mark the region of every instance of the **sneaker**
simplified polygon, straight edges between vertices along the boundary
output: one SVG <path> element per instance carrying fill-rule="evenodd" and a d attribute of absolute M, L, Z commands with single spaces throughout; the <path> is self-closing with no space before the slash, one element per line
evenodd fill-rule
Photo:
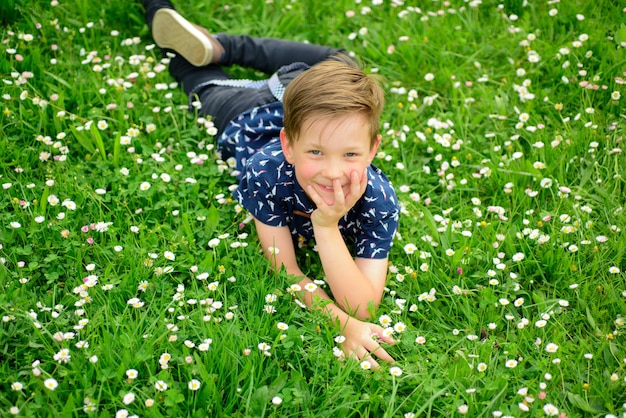
<path fill-rule="evenodd" d="M 213 47 L 209 39 L 204 33 L 174 10 L 170 9 L 162 8 L 155 13 L 152 25 L 152 32 L 153 38 L 158 46 L 162 48 L 172 49 L 183 57 L 194 66 L 200 67 L 211 63 L 213 55 Z"/>

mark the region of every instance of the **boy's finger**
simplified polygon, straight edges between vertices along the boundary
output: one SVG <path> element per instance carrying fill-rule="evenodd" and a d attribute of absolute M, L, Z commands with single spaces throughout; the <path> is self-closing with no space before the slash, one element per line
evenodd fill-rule
<path fill-rule="evenodd" d="M 362 187 L 362 177 L 360 177 L 357 171 L 353 171 L 351 174 L 350 191 L 352 196 L 360 196 Z"/>
<path fill-rule="evenodd" d="M 368 177 L 367 168 L 366 168 L 363 173 L 361 177 L 361 184 L 360 182 L 362 192 L 364 192 L 367 186 L 368 182 Z"/>
<path fill-rule="evenodd" d="M 364 348 L 363 347 L 359 347 L 359 351 L 360 351 L 357 357 L 360 361 L 365 361 L 369 362 L 372 369 L 377 369 L 380 367 L 378 362 L 371 356 L 371 353 Z"/>
<path fill-rule="evenodd" d="M 379 339 L 380 340 L 390 344 L 395 344 L 396 341 L 389 335 L 385 335 L 382 328 L 381 327 L 377 327 L 373 329 L 373 332 Z"/>
<path fill-rule="evenodd" d="M 315 203 L 318 208 L 323 204 L 325 203 L 324 201 L 319 194 L 312 185 L 308 185 L 307 188 L 307 193 L 309 197 Z"/>
<path fill-rule="evenodd" d="M 341 182 L 339 179 L 335 179 L 334 181 L 333 179 L 333 188 L 335 200 L 334 205 L 338 204 L 343 205 L 345 201 L 345 198 L 341 184 Z"/>
<path fill-rule="evenodd" d="M 375 349 L 370 352 L 375 355 L 380 359 L 380 360 L 393 362 L 394 360 L 386 351 L 383 347 L 379 346 Z"/>
<path fill-rule="evenodd" d="M 370 357 L 367 358 L 367 361 L 369 361 L 372 367 L 372 369 L 378 370 L 380 367 L 379 363 L 370 356 Z"/>

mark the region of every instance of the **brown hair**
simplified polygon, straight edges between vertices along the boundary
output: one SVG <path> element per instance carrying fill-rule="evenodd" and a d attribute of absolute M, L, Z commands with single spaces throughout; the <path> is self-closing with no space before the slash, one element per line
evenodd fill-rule
<path fill-rule="evenodd" d="M 379 131 L 380 116 L 384 105 L 384 92 L 376 76 L 366 74 L 354 60 L 345 54 L 339 53 L 305 71 L 288 84 L 283 97 L 284 111 L 284 128 L 290 142 L 296 141 L 302 129 L 304 123 L 314 117 L 332 117 L 346 115 L 353 113 L 362 113 L 369 119 L 371 138 L 371 147 L 375 144 Z"/>

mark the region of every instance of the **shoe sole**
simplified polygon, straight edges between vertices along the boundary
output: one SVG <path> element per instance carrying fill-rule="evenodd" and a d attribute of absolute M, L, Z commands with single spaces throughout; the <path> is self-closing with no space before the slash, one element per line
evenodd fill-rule
<path fill-rule="evenodd" d="M 152 32 L 153 38 L 158 46 L 162 48 L 172 49 L 183 57 L 194 66 L 205 66 L 211 62 L 213 54 L 213 48 L 211 42 L 201 31 L 175 11 L 171 9 L 159 9 L 154 16 L 152 27 Z"/>

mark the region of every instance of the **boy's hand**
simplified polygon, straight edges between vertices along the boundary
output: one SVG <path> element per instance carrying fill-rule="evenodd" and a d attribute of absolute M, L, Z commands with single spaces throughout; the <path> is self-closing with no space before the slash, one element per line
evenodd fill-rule
<path fill-rule="evenodd" d="M 372 368 L 379 368 L 378 362 L 374 360 L 373 355 L 380 360 L 394 362 L 393 358 L 381 347 L 377 340 L 386 342 L 391 344 L 395 343 L 394 339 L 389 336 L 387 337 L 383 335 L 383 328 L 375 324 L 364 322 L 354 318 L 350 318 L 346 324 L 343 332 L 346 339 L 342 345 L 344 353 L 347 357 L 352 357 L 358 360 L 368 360 L 371 364 Z"/>
<path fill-rule="evenodd" d="M 312 185 L 308 185 L 307 192 L 312 201 L 316 204 L 317 208 L 311 215 L 311 220 L 315 225 L 323 227 L 330 227 L 337 226 L 339 221 L 356 203 L 361 198 L 367 187 L 367 169 L 360 173 L 354 171 L 351 173 L 349 190 L 345 195 L 339 179 L 335 179 L 333 183 L 334 200 L 332 204 L 328 204 L 320 195 Z"/>

